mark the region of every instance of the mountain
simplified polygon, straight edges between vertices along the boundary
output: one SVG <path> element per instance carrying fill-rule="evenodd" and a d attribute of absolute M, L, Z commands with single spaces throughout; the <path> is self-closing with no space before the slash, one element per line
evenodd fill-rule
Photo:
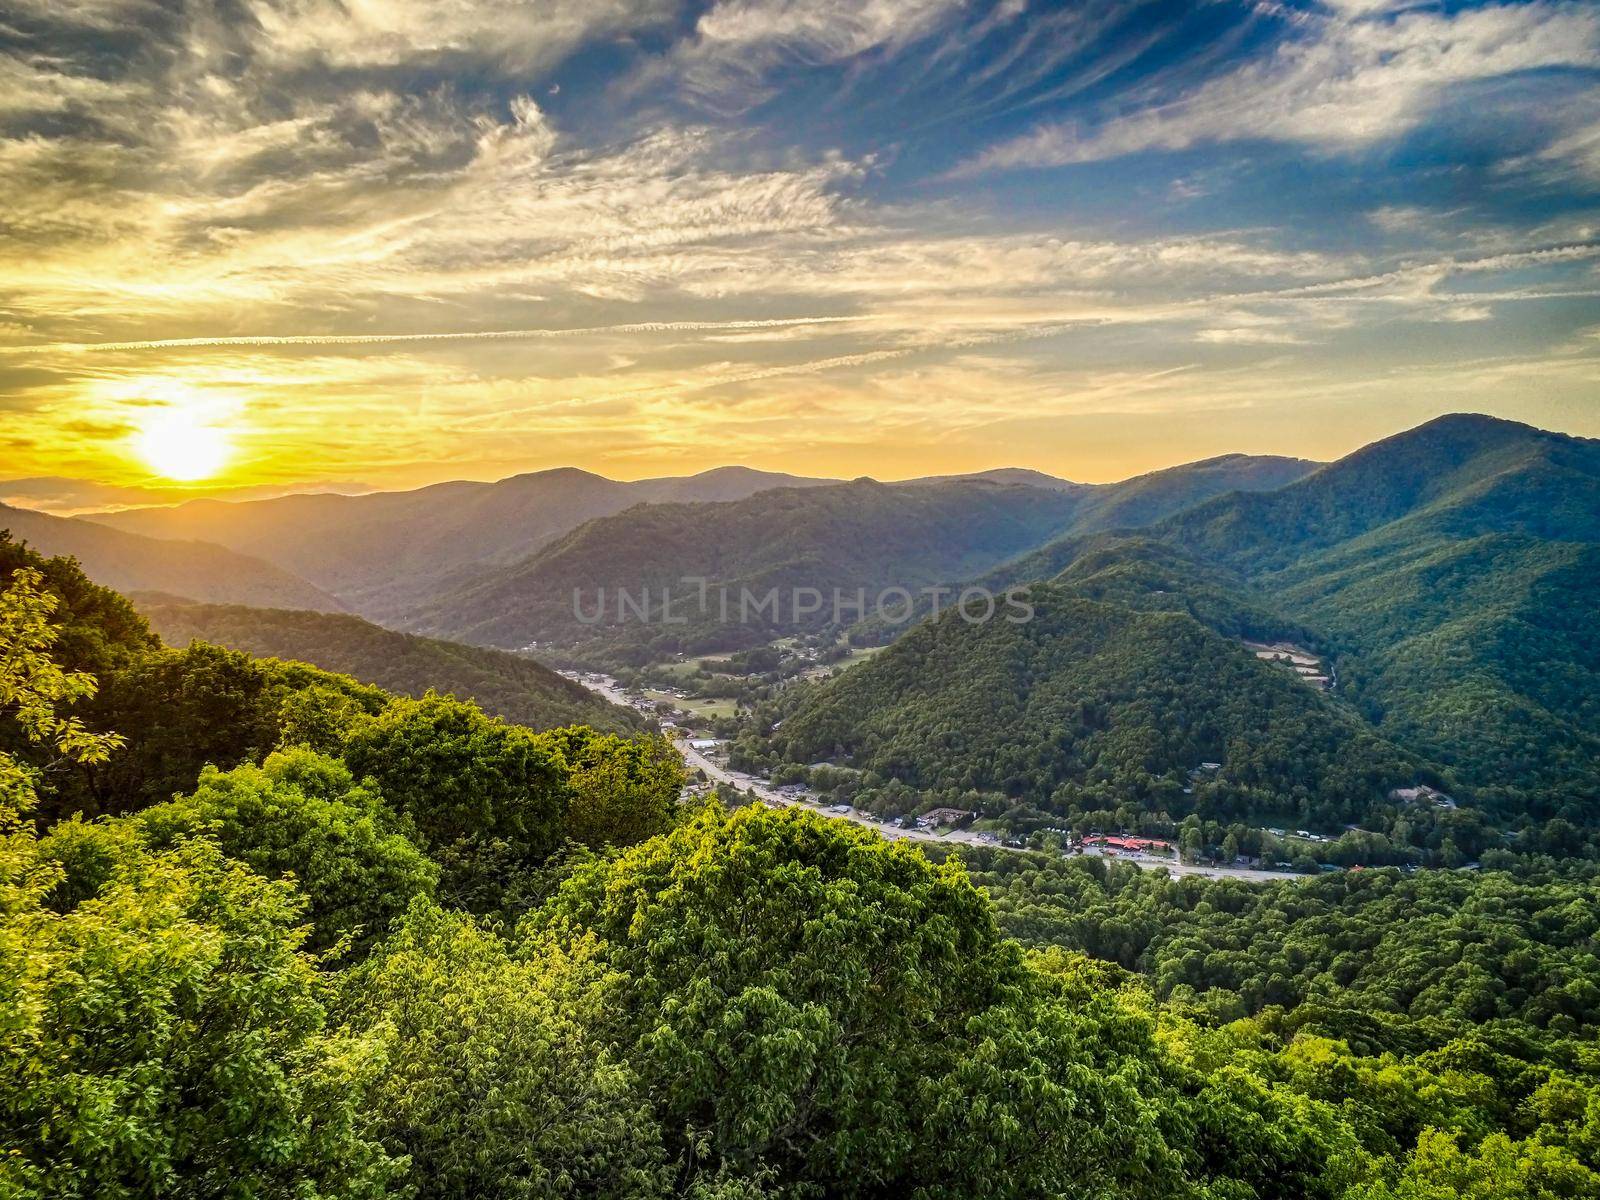
<path fill-rule="evenodd" d="M 1270 597 L 1258 594 L 1242 577 L 1227 569 L 1197 559 L 1179 549 L 1143 534 L 1097 535 L 1073 540 L 1078 552 L 1070 564 L 1050 581 L 1058 590 L 1077 597 L 1148 612 L 1184 613 L 1215 633 L 1235 639 L 1274 642 L 1316 643 L 1320 638 L 1311 628 L 1283 617 Z"/>
<path fill-rule="evenodd" d="M 33 511 L 0 505 L 0 525 L 44 554 L 78 558 L 86 573 L 98 582 L 121 591 L 161 591 L 196 600 L 298 608 L 330 612 L 342 611 L 344 607 L 335 597 L 278 565 L 207 542 L 143 536 L 77 519 L 53 517 Z"/>
<path fill-rule="evenodd" d="M 574 589 L 593 599 L 599 589 L 680 587 L 683 577 L 705 578 L 710 588 L 748 589 L 757 594 L 770 587 L 853 591 L 865 587 L 870 601 L 881 588 L 920 589 L 970 577 L 1036 547 L 1062 531 L 1096 527 L 1111 514 L 1138 510 L 1155 516 L 1235 487 L 1267 486 L 1314 469 L 1315 463 L 1231 456 L 1110 485 L 1082 486 L 1014 470 L 884 485 L 867 478 L 840 485 L 763 492 L 728 504 L 728 511 L 641 506 L 583 528 L 510 569 L 484 570 L 404 616 L 407 624 L 425 631 L 500 645 L 521 645 L 535 639 L 571 644 L 597 635 L 572 617 Z M 698 612 L 689 616 L 694 636 L 661 638 L 664 648 L 706 643 Z M 795 630 L 792 620 L 740 631 L 744 640 Z M 813 629 L 829 622 L 812 619 L 799 627 Z"/>
<path fill-rule="evenodd" d="M 638 504 L 740 502 L 771 489 L 837 486 L 837 482 L 731 466 L 691 476 L 620 482 L 569 467 L 530 473 L 492 483 L 452 482 L 409 491 L 358 495 L 299 495 L 245 502 L 200 500 L 169 508 L 135 508 L 84 519 L 149 536 L 210 541 L 273 562 L 337 596 L 349 610 L 394 624 L 439 599 L 490 580 L 502 568 L 522 561 L 589 520 L 614 515 Z M 932 477 L 890 486 L 942 487 L 954 483 L 1024 486 L 1072 495 L 1082 504 L 1088 528 L 1101 528 L 1114 512 L 1152 519 L 1234 487 L 1266 486 L 1294 471 L 1296 461 L 1233 456 L 1113 485 L 1081 486 L 1034 471 L 1006 468 L 966 476 Z"/>
<path fill-rule="evenodd" d="M 862 480 L 833 486 L 765 491 L 737 503 L 643 506 L 588 523 L 524 562 L 487 576 L 413 614 L 415 629 L 504 647 L 549 640 L 565 644 L 611 637 L 632 645 L 749 644 L 783 632 L 816 629 L 831 622 L 834 589 L 853 601 L 861 589 L 870 607 L 884 588 L 916 589 L 980 571 L 1046 538 L 1071 516 L 1077 502 L 1073 495 L 1042 488 L 974 482 L 890 485 Z M 618 591 L 653 598 L 648 622 L 618 612 Z M 745 590 L 756 603 L 771 589 L 779 589 L 781 613 L 738 612 Z M 601 594 L 608 598 L 604 619 L 587 625 L 574 598 L 592 613 Z M 820 607 L 797 618 L 793 608 L 807 604 L 799 589 L 818 589 Z M 678 595 L 677 611 L 663 620 L 660 597 L 669 589 Z M 701 611 L 696 580 L 705 579 L 709 601 Z M 720 609 L 724 593 L 734 614 L 723 622 Z"/>
<path fill-rule="evenodd" d="M 1446 416 L 1368 446 L 1276 492 L 1222 497 L 1183 512 L 1167 521 L 1162 534 L 1199 554 L 1259 574 L 1283 569 L 1315 553 L 1365 537 L 1393 545 L 1424 538 L 1460 538 L 1492 533 L 1516 533 L 1547 540 L 1600 541 L 1600 442 L 1542 431 L 1520 423 L 1473 415 Z"/>
<path fill-rule="evenodd" d="M 996 468 L 972 473 L 920 477 L 904 481 L 913 484 L 934 484 L 964 481 L 974 481 L 1039 487 L 1062 491 L 1076 491 L 1088 489 L 1095 485 L 1086 485 L 1063 479 L 1035 470 L 1023 468 Z"/>
<path fill-rule="evenodd" d="M 1127 557 L 1122 570 L 1146 569 L 1155 543 L 1206 569 L 1235 603 L 1264 607 L 1337 655 L 1342 695 L 1361 707 L 1382 733 L 1449 771 L 1458 785 L 1505 820 L 1600 817 L 1600 511 L 1600 443 L 1482 416 L 1448 416 L 1371 445 L 1278 490 L 1219 496 L 1148 526 L 1137 538 L 1119 534 L 1064 537 L 992 572 L 981 581 L 993 588 L 1045 579 L 1071 580 Z M 1196 579 L 1171 589 L 1196 598 Z"/>
<path fill-rule="evenodd" d="M 306 662 L 400 694 L 419 697 L 431 690 L 475 701 L 489 713 L 538 730 L 582 723 L 619 734 L 638 729 L 641 723 L 632 711 L 608 702 L 587 689 L 530 660 L 509 653 L 394 632 L 349 615 L 225 605 L 198 605 L 136 599 L 151 626 L 168 645 L 182 647 L 197 639 L 264 657 Z"/>
<path fill-rule="evenodd" d="M 968 622 L 951 610 L 921 624 L 871 660 L 805 692 L 772 734 L 771 747 L 783 761 L 806 763 L 827 758 L 968 808 L 970 793 L 999 794 L 1007 802 L 1067 819 L 1109 821 L 1128 811 L 1199 813 L 1203 818 L 1295 821 L 1325 827 L 1366 819 L 1387 804 L 1387 792 L 1416 778 L 1418 761 L 1381 738 L 1353 710 L 1186 614 L 1083 599 L 1066 586 L 1045 585 L 1031 589 L 1032 619 Z"/>
<path fill-rule="evenodd" d="M 1098 486 L 1088 494 L 1072 529 L 1075 534 L 1146 526 L 1212 498 L 1232 492 L 1267 493 L 1307 477 L 1325 464 L 1290 457 L 1232 454 L 1152 472 L 1118 483 Z"/>
<path fill-rule="evenodd" d="M 199 500 L 170 508 L 147 508 L 95 515 L 93 522 L 164 538 L 202 538 L 277 563 L 339 596 L 349 609 L 383 620 L 458 584 L 476 568 L 519 560 L 584 522 L 647 501 L 733 501 L 775 486 L 802 487 L 824 482 L 730 466 L 690 477 L 620 482 L 569 467 L 520 475 L 492 483 L 454 481 L 414 490 L 352 496 L 309 494 L 246 502 Z"/>
<path fill-rule="evenodd" d="M 1466 415 L 1446 417 L 1370 446 L 1275 494 L 1226 497 L 1175 517 L 1152 532 L 1190 552 L 1244 573 L 1287 615 L 1315 626 L 1351 658 L 1350 694 L 1367 706 L 1381 729 L 1454 769 L 1455 775 L 1507 818 L 1600 817 L 1600 459 L 1600 441 L 1570 437 L 1503 420 Z"/>
<path fill-rule="evenodd" d="M 1034 622 L 1011 629 L 1003 620 L 973 626 L 948 616 L 923 624 L 868 662 L 787 698 L 769 748 L 782 760 L 803 763 L 840 754 L 848 764 L 952 799 L 967 789 L 1064 815 L 1130 805 L 1115 820 L 1162 811 L 1268 819 L 1276 795 L 1309 822 L 1356 822 L 1419 846 L 1484 844 L 1474 821 L 1535 828 L 1546 845 L 1560 841 L 1558 817 L 1579 829 L 1600 820 L 1600 443 L 1479 416 L 1456 416 L 1386 439 L 1273 490 L 1221 494 L 1142 527 L 1084 533 L 1081 526 L 1141 509 L 1139 489 L 1128 488 L 1093 516 L 1080 509 L 1066 535 L 975 578 L 994 591 L 1032 583 L 1044 599 Z M 1240 642 L 1295 644 L 1336 681 L 1332 694 L 1318 692 L 1281 665 L 1257 660 Z M 1387 784 L 1408 774 L 1460 796 L 1461 811 L 1416 813 L 1389 802 Z M 1214 778 L 1197 781 L 1193 799 L 1174 800 L 1171 784 L 1198 755 L 1223 765 Z M 1150 488 L 1156 510 L 1181 489 Z"/>

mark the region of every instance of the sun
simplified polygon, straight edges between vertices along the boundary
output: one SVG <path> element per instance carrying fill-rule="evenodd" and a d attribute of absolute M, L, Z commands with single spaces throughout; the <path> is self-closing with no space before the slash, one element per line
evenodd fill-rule
<path fill-rule="evenodd" d="M 154 414 L 136 437 L 137 452 L 154 471 L 174 481 L 189 482 L 212 478 L 225 466 L 233 452 L 228 433 L 194 412 L 174 407 Z"/>

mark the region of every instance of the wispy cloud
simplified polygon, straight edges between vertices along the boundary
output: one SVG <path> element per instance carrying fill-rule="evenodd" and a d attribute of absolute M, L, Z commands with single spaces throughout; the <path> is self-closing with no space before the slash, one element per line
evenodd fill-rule
<path fill-rule="evenodd" d="M 617 335 L 764 331 L 848 322 L 858 318 L 836 316 L 776 319 L 734 320 L 715 322 L 643 322 L 595 327 L 373 334 L 345 334 L 250 335 L 111 342 L 64 342 L 33 344 L 0 345 L 0 354 L 21 355 L 52 353 L 76 354 L 102 352 L 238 347 L 324 347 L 483 341 L 513 341 Z"/>
<path fill-rule="evenodd" d="M 1047 123 L 1025 135 L 986 150 L 967 163 L 965 172 L 1084 163 L 1153 150 L 1179 151 L 1201 144 L 1250 139 L 1298 143 L 1325 152 L 1347 151 L 1395 137 L 1416 127 L 1460 85 L 1541 69 L 1600 66 L 1600 12 L 1585 4 L 1536 2 L 1493 6 L 1446 14 L 1429 11 L 1381 12 L 1381 4 L 1344 4 L 1342 13 L 1294 27 L 1270 55 L 1240 65 L 1187 93 L 1150 103 L 1143 109 L 1097 122 Z"/>
<path fill-rule="evenodd" d="M 1318 8 L 1024 4 L 1017 0 L 392 0 L 240 0 L 226 19 L 210 0 L 15 0 L 0 30 L 0 435 L 14 475 L 98 477 L 155 488 L 129 450 L 129 431 L 154 407 L 191 407 L 227 424 L 237 444 L 236 479 L 269 488 L 354 477 L 388 485 L 572 461 L 676 472 L 685 462 L 747 457 L 783 467 L 790 447 L 811 447 L 808 470 L 892 473 L 887 460 L 954 447 L 1020 420 L 1181 411 L 1254 412 L 1297 388 L 1342 405 L 1346 375 L 1392 385 L 1363 355 L 1407 356 L 1466 389 L 1450 353 L 1539 338 L 1561 347 L 1594 290 L 1600 215 L 1586 197 L 1596 175 L 1591 95 L 1600 13 L 1553 0 L 1434 9 L 1351 0 Z M 1275 141 L 1297 169 L 1446 118 L 1460 89 L 1491 82 L 1505 89 L 1486 114 L 1542 107 L 1468 184 L 1453 161 L 1360 181 L 1364 219 L 1330 220 L 1320 196 L 1293 207 L 1250 169 L 1260 146 L 1216 150 L 1239 139 Z M 988 167 L 1088 163 L 1070 186 L 947 175 L 962 158 Z M 1507 179 L 1557 190 L 1542 208 L 1513 195 L 1487 217 L 1485 192 Z M 1175 172 L 1120 161 L 1162 147 L 1204 152 Z M 1536 374 L 1553 395 L 1584 386 L 1571 366 Z M 1052 445 L 1050 429 L 1029 425 L 1025 445 Z"/>

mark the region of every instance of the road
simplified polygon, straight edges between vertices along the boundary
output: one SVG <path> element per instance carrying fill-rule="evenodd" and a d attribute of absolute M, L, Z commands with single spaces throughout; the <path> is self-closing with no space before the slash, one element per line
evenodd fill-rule
<path fill-rule="evenodd" d="M 798 807 L 817 812 L 816 806 L 779 792 L 759 778 L 724 766 L 690 745 L 687 739 L 678 736 L 673 742 L 689 765 L 700 770 L 712 781 L 726 783 L 742 791 L 752 792 L 765 802 L 784 807 Z M 821 810 L 821 815 L 854 822 L 889 840 L 937 844 L 955 844 L 1020 852 L 1016 848 L 985 840 L 970 831 L 950 830 L 939 832 L 886 825 L 868 815 L 853 809 L 848 813 L 834 813 Z M 1164 870 L 1173 875 L 1239 879 L 1258 882 L 1272 880 L 1301 880 L 1308 877 L 1296 873 L 1238 868 L 1201 866 L 1181 863 L 1167 857 L 1124 853 L 1114 856 L 1113 861 L 1129 862 L 1142 869 Z M 576 678 L 577 682 L 616 704 L 632 707 L 627 695 L 610 680 L 598 683 L 588 678 Z M 1084 849 L 1067 857 L 1107 857 L 1092 849 Z"/>

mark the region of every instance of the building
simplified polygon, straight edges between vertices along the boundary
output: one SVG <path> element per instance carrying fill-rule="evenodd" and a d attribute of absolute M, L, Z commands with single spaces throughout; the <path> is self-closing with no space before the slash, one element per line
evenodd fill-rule
<path fill-rule="evenodd" d="M 1458 806 L 1452 797 L 1428 785 L 1418 785 L 1414 787 L 1393 789 L 1389 794 L 1389 799 L 1399 802 L 1422 803 L 1430 803 L 1443 808 L 1453 809 Z"/>
<path fill-rule="evenodd" d="M 949 826 L 958 826 L 974 818 L 976 814 L 970 811 L 951 808 L 937 808 L 916 818 L 917 828 L 928 829 Z"/>
<path fill-rule="evenodd" d="M 1171 843 L 1163 840 L 1123 835 L 1092 835 L 1084 839 L 1084 844 L 1129 852 L 1171 852 L 1173 848 Z"/>

